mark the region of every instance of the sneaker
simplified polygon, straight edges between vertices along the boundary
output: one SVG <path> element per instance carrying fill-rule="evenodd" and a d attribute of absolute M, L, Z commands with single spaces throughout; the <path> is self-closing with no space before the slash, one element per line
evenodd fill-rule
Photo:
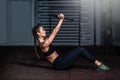
<path fill-rule="evenodd" d="M 106 64 L 101 63 L 101 65 L 97 66 L 96 65 L 96 70 L 97 70 L 100 71 L 98 70 L 105 71 L 110 70 L 110 67 L 105 65 Z"/>

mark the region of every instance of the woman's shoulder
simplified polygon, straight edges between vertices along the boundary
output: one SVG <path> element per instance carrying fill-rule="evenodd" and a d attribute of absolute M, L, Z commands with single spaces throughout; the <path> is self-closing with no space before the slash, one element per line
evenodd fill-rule
<path fill-rule="evenodd" d="M 43 48 L 44 42 L 40 42 L 42 43 L 39 43 L 40 48 Z"/>
<path fill-rule="evenodd" d="M 44 42 L 42 42 L 38 45 L 40 45 L 40 49 L 41 48 L 53 47 L 54 45 L 52 43 L 46 46 L 44 46 Z"/>

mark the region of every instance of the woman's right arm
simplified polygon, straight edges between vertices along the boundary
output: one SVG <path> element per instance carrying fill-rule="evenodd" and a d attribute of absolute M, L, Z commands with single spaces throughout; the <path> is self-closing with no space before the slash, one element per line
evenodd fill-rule
<path fill-rule="evenodd" d="M 62 13 L 58 15 L 59 21 L 56 26 L 53 30 L 50 35 L 46 40 L 45 38 L 45 41 L 43 45 L 45 47 L 49 46 L 51 44 L 55 37 L 58 32 L 59 31 L 64 19 L 64 13 L 63 15 Z"/>

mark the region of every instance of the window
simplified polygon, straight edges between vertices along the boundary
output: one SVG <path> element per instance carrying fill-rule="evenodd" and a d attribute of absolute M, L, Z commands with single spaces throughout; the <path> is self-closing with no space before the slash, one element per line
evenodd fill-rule
<path fill-rule="evenodd" d="M 53 28 L 54 28 L 58 21 L 59 20 L 55 17 L 49 15 L 52 14 L 56 14 L 56 15 L 60 13 L 64 13 L 66 18 L 67 17 L 73 19 L 74 19 L 74 21 L 64 20 L 64 21 L 59 32 L 56 37 L 54 41 L 53 40 L 53 44 L 58 45 L 65 45 L 63 46 L 70 45 L 74 46 L 85 45 L 93 45 L 94 43 L 94 27 L 93 22 L 94 18 L 93 13 L 94 13 L 93 8 L 91 11 L 92 6 L 93 6 L 92 0 L 88 1 L 84 0 L 36 0 L 35 5 L 35 24 L 39 24 L 43 25 L 47 32 L 47 34 L 49 34 Z M 90 4 L 89 6 L 87 3 L 87 2 Z"/>

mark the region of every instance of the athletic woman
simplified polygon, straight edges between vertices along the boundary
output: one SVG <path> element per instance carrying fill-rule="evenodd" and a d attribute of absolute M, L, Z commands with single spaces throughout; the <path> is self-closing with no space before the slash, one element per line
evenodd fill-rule
<path fill-rule="evenodd" d="M 98 67 L 95 69 L 100 70 L 105 70 L 105 71 L 110 69 L 109 67 L 105 65 L 101 62 L 96 59 L 96 58 L 83 48 L 79 47 L 78 47 L 67 53 L 66 54 L 65 56 L 60 56 L 57 52 L 52 44 L 52 42 L 60 29 L 61 26 L 63 22 L 64 18 L 64 14 L 63 13 L 59 13 L 61 14 L 58 14 L 58 18 L 59 20 L 57 24 L 53 30 L 52 31 L 50 35 L 46 38 L 46 31 L 45 31 L 43 26 L 40 25 L 33 27 L 32 31 L 34 39 L 34 42 L 35 52 L 38 58 L 40 58 L 39 54 L 37 52 L 36 44 L 36 40 L 37 40 L 39 44 L 39 48 L 41 51 L 45 56 L 48 61 L 52 64 L 55 69 L 69 69 L 73 63 L 74 63 L 76 59 L 78 59 L 81 55 L 85 57 L 96 65 Z"/>

